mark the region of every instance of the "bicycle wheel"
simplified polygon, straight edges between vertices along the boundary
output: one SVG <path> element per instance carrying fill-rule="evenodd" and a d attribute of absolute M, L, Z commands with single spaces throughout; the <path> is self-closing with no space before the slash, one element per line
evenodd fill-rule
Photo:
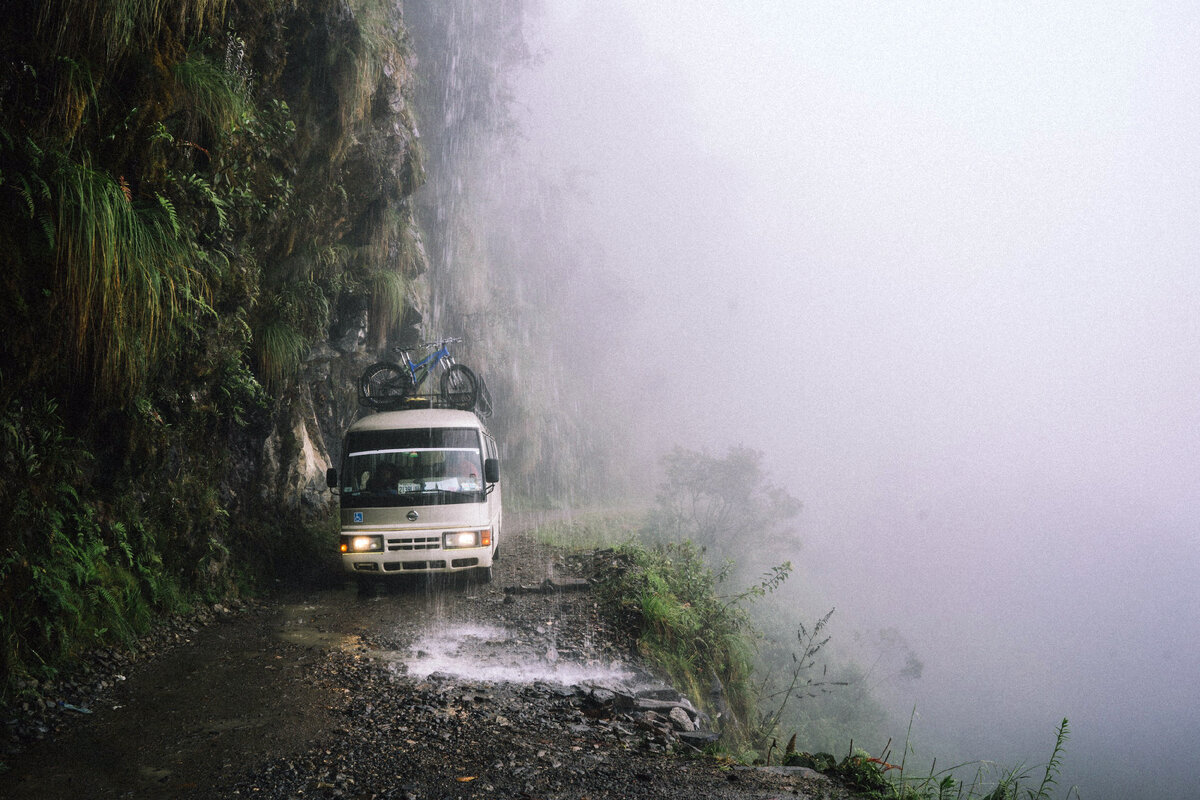
<path fill-rule="evenodd" d="M 359 396 L 362 403 L 376 409 L 387 409 L 399 404 L 412 393 L 412 380 L 407 371 L 399 365 L 388 362 L 379 362 L 366 369 L 359 380 Z"/>
<path fill-rule="evenodd" d="M 441 379 L 441 395 L 444 402 L 451 407 L 464 410 L 470 410 L 475 406 L 478 395 L 478 380 L 473 372 L 463 365 L 455 364 L 444 370 Z"/>

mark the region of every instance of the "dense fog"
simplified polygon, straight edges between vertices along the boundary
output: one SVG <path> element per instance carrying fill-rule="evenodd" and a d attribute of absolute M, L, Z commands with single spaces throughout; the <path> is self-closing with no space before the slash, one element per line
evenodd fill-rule
<path fill-rule="evenodd" d="M 925 665 L 919 681 L 872 680 L 901 725 L 915 707 L 913 745 L 938 758 L 1045 763 L 1060 719 L 1072 720 L 1064 783 L 1079 783 L 1085 798 L 1183 797 L 1191 784 L 1189 768 L 1169 765 L 1200 739 L 1195 677 L 1200 674 L 1200 546 L 1197 535 L 1200 463 L 1200 180 L 1200 11 L 1186 4 L 860 4 L 554 0 L 525 20 L 533 57 L 515 89 L 523 139 L 519 154 L 569 192 L 574 222 L 594 241 L 627 321 L 620 335 L 606 330 L 600 386 L 617 387 L 648 458 L 677 444 L 717 451 L 739 443 L 762 451 L 772 478 L 804 503 L 794 561 L 815 616 L 836 605 L 833 635 L 848 649 L 886 629 L 906 643 Z M 595 316 L 586 296 L 566 295 L 564 315 Z"/>

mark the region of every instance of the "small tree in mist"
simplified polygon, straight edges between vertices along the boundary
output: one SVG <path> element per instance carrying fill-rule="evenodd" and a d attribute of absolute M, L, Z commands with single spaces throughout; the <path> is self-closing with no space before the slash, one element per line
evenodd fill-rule
<path fill-rule="evenodd" d="M 689 540 L 700 547 L 722 552 L 741 547 L 752 540 L 757 547 L 766 547 L 781 541 L 794 541 L 794 536 L 787 528 L 787 522 L 797 516 L 802 507 L 800 501 L 769 480 L 762 466 L 763 453 L 741 445 L 735 445 L 722 457 L 677 446 L 662 458 L 665 478 L 656 497 L 657 507 L 651 523 L 655 534 L 669 541 Z"/>

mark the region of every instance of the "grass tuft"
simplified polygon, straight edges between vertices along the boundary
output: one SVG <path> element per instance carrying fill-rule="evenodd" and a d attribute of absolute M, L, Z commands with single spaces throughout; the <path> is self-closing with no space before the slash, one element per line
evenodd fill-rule
<path fill-rule="evenodd" d="M 54 165 L 49 182 L 53 239 L 55 246 L 55 309 L 69 338 L 67 350 L 76 352 L 77 366 L 90 370 L 96 385 L 115 396 L 131 396 L 142 384 L 148 368 L 164 339 L 172 334 L 178 317 L 188 314 L 191 300 L 205 298 L 209 289 L 187 259 L 188 249 L 172 204 L 159 194 L 149 201 L 131 201 L 116 178 L 86 165 L 63 158 Z"/>

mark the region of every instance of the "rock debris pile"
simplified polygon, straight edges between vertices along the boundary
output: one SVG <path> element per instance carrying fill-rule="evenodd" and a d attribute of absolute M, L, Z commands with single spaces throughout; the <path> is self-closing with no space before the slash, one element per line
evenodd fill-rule
<path fill-rule="evenodd" d="M 716 735 L 696 731 L 704 716 L 685 698 L 666 687 L 629 693 L 595 686 L 474 682 L 437 672 L 414 682 L 361 653 L 334 653 L 324 666 L 325 678 L 338 686 L 342 698 L 331 740 L 299 757 L 278 759 L 227 790 L 230 796 L 262 798 L 327 797 L 429 799 L 437 798 L 653 798 L 842 797 L 829 781 L 809 771 L 796 770 L 784 775 L 719 768 L 712 760 L 683 758 L 677 754 L 694 753 Z"/>

